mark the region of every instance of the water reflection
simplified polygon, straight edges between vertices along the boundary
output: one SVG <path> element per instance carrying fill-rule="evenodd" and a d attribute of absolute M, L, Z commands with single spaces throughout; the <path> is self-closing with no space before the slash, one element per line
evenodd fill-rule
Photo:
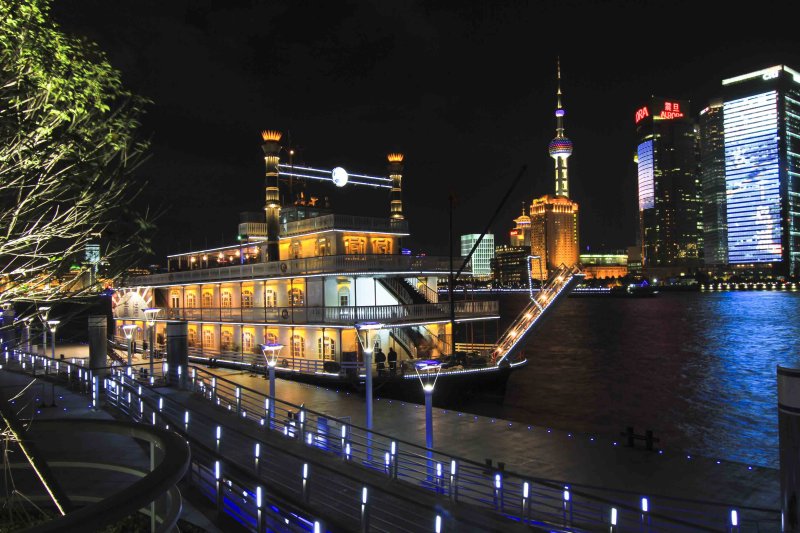
<path fill-rule="evenodd" d="M 800 294 L 763 292 L 671 293 L 643 299 L 569 298 L 541 328 L 525 346 L 532 364 L 511 376 L 501 416 L 529 423 L 616 436 L 625 426 L 632 425 L 639 431 L 653 428 L 663 447 L 684 449 L 692 453 L 777 467 L 777 412 L 776 365 L 800 367 Z M 505 296 L 500 309 L 507 319 L 525 303 L 524 296 Z M 470 407 L 484 411 L 480 405 Z"/>

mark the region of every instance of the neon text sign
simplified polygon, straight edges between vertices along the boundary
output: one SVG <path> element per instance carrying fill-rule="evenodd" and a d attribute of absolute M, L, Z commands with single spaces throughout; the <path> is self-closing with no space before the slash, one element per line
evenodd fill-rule
<path fill-rule="evenodd" d="M 671 119 L 680 118 L 684 117 L 684 113 L 682 112 L 680 107 L 680 103 L 674 102 L 664 101 L 664 109 L 660 112 L 659 117 L 662 119 Z"/>
<path fill-rule="evenodd" d="M 635 116 L 635 121 L 637 124 L 643 119 L 649 116 L 649 111 L 646 105 L 636 111 Z"/>

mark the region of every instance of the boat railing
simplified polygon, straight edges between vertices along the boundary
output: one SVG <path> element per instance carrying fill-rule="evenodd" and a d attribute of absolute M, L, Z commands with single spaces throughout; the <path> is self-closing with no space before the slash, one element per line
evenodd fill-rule
<path fill-rule="evenodd" d="M 351 325 L 363 321 L 378 321 L 389 323 L 415 322 L 429 320 L 441 320 L 449 317 L 449 309 L 445 304 L 426 304 L 358 306 L 302 307 L 216 307 L 194 308 L 167 308 L 163 310 L 160 320 L 171 320 L 266 323 L 283 324 L 324 324 Z M 456 318 L 464 319 L 497 316 L 499 307 L 497 301 L 462 301 L 455 304 Z M 121 320 L 134 317 L 116 316 Z"/>
<path fill-rule="evenodd" d="M 294 236 L 316 231 L 322 231 L 328 229 L 337 229 L 377 231 L 389 231 L 395 233 L 408 233 L 408 221 L 395 221 L 390 219 L 342 214 L 328 214 L 316 217 L 282 223 L 280 233 L 282 237 Z"/>
<path fill-rule="evenodd" d="M 357 274 L 386 273 L 412 276 L 427 273 L 435 274 L 449 271 L 449 258 L 444 257 L 371 254 L 345 254 L 292 259 L 212 268 L 196 268 L 188 270 L 132 277 L 126 280 L 123 285 L 128 287 L 147 286 L 164 286 L 176 283 L 197 283 L 258 278 L 280 278 L 320 274 Z"/>

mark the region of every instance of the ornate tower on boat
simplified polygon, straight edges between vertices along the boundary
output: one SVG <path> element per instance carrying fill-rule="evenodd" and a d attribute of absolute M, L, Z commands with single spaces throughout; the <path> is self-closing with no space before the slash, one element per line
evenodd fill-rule
<path fill-rule="evenodd" d="M 279 176 L 280 148 L 279 142 L 282 136 L 282 132 L 275 130 L 264 130 L 261 135 L 264 142 L 262 146 L 264 153 L 266 168 L 265 186 L 266 192 L 265 208 L 267 231 L 267 261 L 279 260 L 279 227 L 280 209 Z"/>

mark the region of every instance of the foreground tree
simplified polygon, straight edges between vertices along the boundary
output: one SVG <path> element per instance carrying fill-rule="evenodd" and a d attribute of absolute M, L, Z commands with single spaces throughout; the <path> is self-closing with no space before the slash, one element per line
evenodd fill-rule
<path fill-rule="evenodd" d="M 86 245 L 93 241 L 101 245 L 101 255 L 109 277 L 114 278 L 127 268 L 137 254 L 149 252 L 147 236 L 151 223 L 131 208 L 131 203 L 143 186 L 132 174 L 142 160 L 147 144 L 135 138 L 145 100 L 123 88 L 119 72 L 112 68 L 102 52 L 89 42 L 65 35 L 50 18 L 50 0 L 3 0 L 0 4 L 0 304 L 20 299 L 37 302 L 70 299 L 97 292 L 98 287 L 75 280 L 74 266 L 83 262 Z"/>

